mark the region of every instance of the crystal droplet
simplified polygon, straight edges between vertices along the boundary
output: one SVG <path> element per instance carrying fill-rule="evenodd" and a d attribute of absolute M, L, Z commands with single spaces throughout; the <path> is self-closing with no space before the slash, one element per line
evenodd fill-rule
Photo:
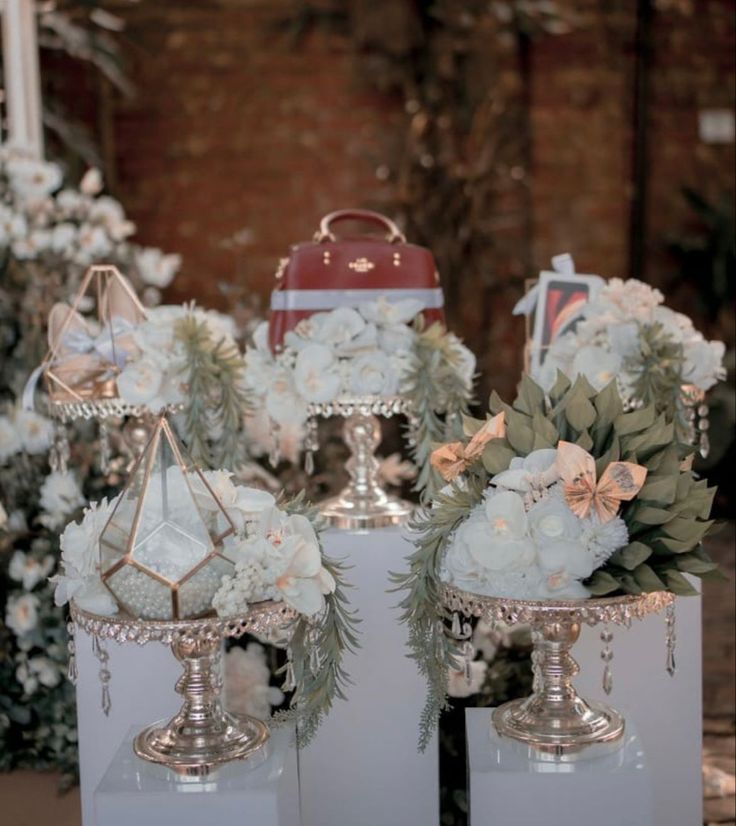
<path fill-rule="evenodd" d="M 111 710 L 111 698 L 108 684 L 104 682 L 102 689 L 102 693 L 101 706 L 104 714 L 107 718 Z"/>
<path fill-rule="evenodd" d="M 666 669 L 669 675 L 674 676 L 676 669 L 676 665 L 674 653 L 674 647 L 668 647 L 666 665 Z"/>
<path fill-rule="evenodd" d="M 314 455 L 312 451 L 308 450 L 305 455 L 305 471 L 308 476 L 312 476 L 315 470 Z"/>
<path fill-rule="evenodd" d="M 285 678 L 281 689 L 285 692 L 290 692 L 294 690 L 296 685 L 292 661 L 288 661 L 285 670 Z"/>
<path fill-rule="evenodd" d="M 78 672 L 76 662 L 76 657 L 74 653 L 70 653 L 68 664 L 67 677 L 72 684 L 72 685 L 76 685 L 78 677 Z"/>
<path fill-rule="evenodd" d="M 459 614 L 455 612 L 452 617 L 451 632 L 453 636 L 457 638 L 461 636 L 462 630 L 461 622 Z"/>
<path fill-rule="evenodd" d="M 107 423 L 104 419 L 100 421 L 99 429 L 100 445 L 100 466 L 101 472 L 105 475 L 109 472 L 111 459 L 111 447 L 109 437 L 109 432 Z"/>
<path fill-rule="evenodd" d="M 611 666 L 607 664 L 604 669 L 603 675 L 602 686 L 604 691 L 606 695 L 610 695 L 613 685 L 613 679 Z"/>
<path fill-rule="evenodd" d="M 710 441 L 707 432 L 703 431 L 700 436 L 700 453 L 703 458 L 707 458 L 710 452 Z"/>

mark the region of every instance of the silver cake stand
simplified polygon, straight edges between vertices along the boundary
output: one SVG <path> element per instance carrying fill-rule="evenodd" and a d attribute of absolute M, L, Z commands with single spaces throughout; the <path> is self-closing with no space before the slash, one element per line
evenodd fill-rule
<path fill-rule="evenodd" d="M 336 496 L 321 503 L 319 512 L 335 527 L 354 530 L 371 529 L 406 523 L 415 507 L 409 502 L 388 493 L 381 483 L 379 476 L 379 463 L 375 453 L 381 441 L 381 427 L 378 416 L 386 418 L 405 414 L 413 425 L 411 401 L 401 397 L 384 397 L 370 396 L 343 399 L 325 403 L 311 403 L 308 407 L 307 437 L 305 446 L 309 457 L 319 446 L 317 435 L 318 418 L 344 417 L 343 437 L 352 454 L 346 463 L 349 480 L 347 486 Z"/>
<path fill-rule="evenodd" d="M 98 648 L 103 640 L 142 645 L 152 641 L 168 644 L 183 667 L 183 675 L 176 684 L 176 691 L 184 698 L 180 711 L 170 720 L 156 722 L 139 733 L 134 740 L 134 752 L 144 760 L 163 765 L 182 775 L 199 776 L 210 774 L 223 764 L 248 757 L 263 747 L 269 738 L 269 728 L 265 723 L 250 716 L 230 713 L 222 706 L 222 643 L 225 638 L 237 638 L 247 633 L 268 639 L 283 639 L 298 614 L 283 603 L 268 601 L 253 604 L 245 615 L 230 619 L 211 617 L 190 620 L 164 621 L 141 620 L 124 615 L 102 616 L 81 609 L 73 601 L 71 605 L 72 632 L 74 624 L 89 634 Z M 107 663 L 108 655 L 103 650 L 101 677 L 103 684 L 103 710 L 105 701 L 105 688 L 110 679 Z M 70 677 L 75 678 L 75 666 L 70 662 Z M 70 644 L 70 654 L 74 656 L 74 640 Z"/>
<path fill-rule="evenodd" d="M 603 625 L 601 655 L 604 662 L 603 688 L 609 694 L 612 684 L 611 662 L 612 658 L 610 625 L 629 627 L 633 621 L 663 610 L 667 612 L 667 671 L 674 674 L 674 594 L 662 591 L 628 596 L 562 601 L 538 601 L 482 596 L 446 584 L 441 591 L 442 602 L 452 612 L 481 619 L 490 624 L 527 624 L 531 626 L 533 642 L 534 687 L 531 696 L 505 703 L 493 711 L 492 720 L 498 734 L 516 740 L 532 751 L 535 758 L 567 762 L 617 749 L 622 744 L 625 722 L 620 712 L 604 703 L 586 701 L 576 691 L 572 681 L 580 669 L 570 653 L 583 625 Z"/>

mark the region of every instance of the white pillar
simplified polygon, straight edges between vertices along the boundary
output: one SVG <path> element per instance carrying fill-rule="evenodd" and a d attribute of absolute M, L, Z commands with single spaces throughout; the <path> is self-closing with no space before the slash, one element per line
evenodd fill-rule
<path fill-rule="evenodd" d="M 439 824 L 439 787 L 437 742 L 435 737 L 423 754 L 417 752 L 420 714 L 426 694 L 426 683 L 417 671 L 415 662 L 407 658 L 407 627 L 398 623 L 400 594 L 390 592 L 389 571 L 404 571 L 411 546 L 402 535 L 402 528 L 389 528 L 363 533 L 331 530 L 324 535 L 325 553 L 331 557 L 345 560 L 350 569 L 345 576 L 353 587 L 347 592 L 351 605 L 360 612 L 360 650 L 346 658 L 345 667 L 355 685 L 348 686 L 346 702 L 337 700 L 319 729 L 313 743 L 299 753 L 303 826 L 435 826 Z"/>
<path fill-rule="evenodd" d="M 1 0 L 4 87 L 8 125 L 6 141 L 29 151 L 37 157 L 43 156 L 43 137 L 39 62 L 35 7 L 33 0 Z"/>

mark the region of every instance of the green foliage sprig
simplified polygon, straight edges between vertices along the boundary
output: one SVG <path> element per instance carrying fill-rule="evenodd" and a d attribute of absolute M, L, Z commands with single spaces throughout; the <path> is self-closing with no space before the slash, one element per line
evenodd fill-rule
<path fill-rule="evenodd" d="M 234 468 L 247 458 L 245 451 L 246 442 L 242 435 L 243 418 L 250 408 L 250 401 L 244 385 L 244 362 L 236 347 L 214 339 L 205 321 L 191 314 L 176 323 L 175 336 L 183 346 L 185 357 L 183 370 L 188 387 L 183 415 L 183 438 L 194 461 L 208 468 Z"/>
<path fill-rule="evenodd" d="M 418 333 L 415 343 L 410 371 L 407 381 L 407 396 L 412 402 L 415 421 L 411 431 L 411 456 L 418 469 L 418 474 L 414 489 L 421 492 L 422 501 L 428 501 L 443 484 L 442 479 L 432 467 L 430 461 L 432 450 L 437 443 L 449 440 L 455 435 L 453 430 L 468 412 L 472 394 L 458 367 L 458 350 L 452 345 L 455 340 L 439 323 L 424 328 L 420 316 L 414 324 Z"/>
<path fill-rule="evenodd" d="M 647 480 L 634 501 L 623 503 L 620 514 L 627 526 L 630 540 L 584 583 L 594 596 L 629 594 L 667 590 L 679 595 L 697 594 L 683 574 L 717 578 L 717 567 L 702 548 L 701 540 L 714 523 L 708 517 L 716 488 L 709 488 L 706 480 L 697 479 L 687 465 L 694 448 L 677 442 L 673 422 L 664 414 L 657 414 L 653 404 L 626 414 L 614 381 L 598 393 L 582 376 L 573 385 L 562 373 L 548 395 L 526 375 L 522 378 L 515 401 L 509 406 L 493 392 L 489 405 L 492 415 L 505 411 L 506 437 L 490 440 L 480 458 L 458 479 L 435 497 L 430 508 L 425 508 L 413 522 L 415 551 L 408 557 L 409 572 L 392 578 L 402 592 L 402 619 L 408 623 L 411 654 L 430 685 L 420 724 L 420 749 L 428 744 L 441 711 L 446 708 L 447 669 L 454 665 L 460 652 L 456 640 L 445 631 L 449 615 L 439 599 L 441 563 L 452 534 L 481 500 L 494 475 L 508 469 L 512 458 L 526 456 L 536 449 L 555 448 L 561 439 L 578 444 L 594 456 L 598 478 L 612 461 L 630 461 L 647 467 Z M 481 421 L 465 418 L 466 439 L 482 425 Z"/>
<path fill-rule="evenodd" d="M 296 719 L 298 723 L 298 735 L 301 746 L 310 742 L 325 715 L 329 712 L 335 699 L 345 699 L 345 692 L 350 680 L 343 666 L 345 651 L 355 652 L 359 645 L 357 627 L 359 620 L 349 606 L 345 591 L 349 586 L 344 577 L 346 566 L 341 562 L 327 557 L 322 553 L 322 564 L 335 579 L 336 585 L 334 592 L 325 596 L 326 608 L 315 624 L 311 618 L 301 617 L 296 621 L 290 643 L 294 676 L 297 688 L 292 696 L 289 709 L 274 716 L 277 722 Z M 280 505 L 287 513 L 303 515 L 315 525 L 322 550 L 321 531 L 326 527 L 316 507 L 307 502 L 302 491 L 297 497 Z M 311 663 L 316 648 L 319 667 L 313 670 Z"/>

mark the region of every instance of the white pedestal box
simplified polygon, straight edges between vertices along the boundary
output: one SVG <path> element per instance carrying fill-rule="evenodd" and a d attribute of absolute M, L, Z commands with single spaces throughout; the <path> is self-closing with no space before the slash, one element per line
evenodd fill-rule
<path fill-rule="evenodd" d="M 245 761 L 236 761 L 223 767 L 210 778 L 182 778 L 165 768 L 148 763 L 135 756 L 131 742 L 142 725 L 132 728 L 116 752 L 94 794 L 94 808 L 97 826 L 257 826 L 300 826 L 297 760 L 293 740 L 293 727 L 273 730 L 268 745 Z"/>
<path fill-rule="evenodd" d="M 582 669 L 574 683 L 583 697 L 609 703 L 624 714 L 627 723 L 635 726 L 650 764 L 653 786 L 655 826 L 699 826 L 702 822 L 702 638 L 700 597 L 676 598 L 676 674 L 672 677 L 666 672 L 665 623 L 664 614 L 650 616 L 626 629 L 613 626 L 613 690 L 607 697 L 601 687 L 600 627 L 584 627 L 572 653 Z"/>
<path fill-rule="evenodd" d="M 100 663 L 92 653 L 92 638 L 77 627 L 75 632 L 78 678 L 76 690 L 81 794 L 83 826 L 104 826 L 94 821 L 93 794 L 118 748 L 132 726 L 138 725 L 140 729 L 160 719 L 172 717 L 181 706 L 181 698 L 175 691 L 175 685 L 182 672 L 181 664 L 176 660 L 168 645 L 153 642 L 143 646 L 131 643 L 121 644 L 106 640 L 104 646 L 109 655 L 111 709 L 108 717 L 103 714 L 101 704 Z"/>
<path fill-rule="evenodd" d="M 633 726 L 628 727 L 623 748 L 613 754 L 569 763 L 558 763 L 530 760 L 515 742 L 498 736 L 491 723 L 491 709 L 470 707 L 466 712 L 468 760 L 470 826 L 653 826 L 652 782 L 649 761 Z"/>
<path fill-rule="evenodd" d="M 398 623 L 400 594 L 388 592 L 390 571 L 403 571 L 412 546 L 404 539 L 400 528 L 387 528 L 364 533 L 331 530 L 325 534 L 325 552 L 333 558 L 344 559 L 351 568 L 345 576 L 354 587 L 348 590 L 348 597 L 361 616 L 359 653 L 346 657 L 345 667 L 354 683 L 348 690 L 348 701 L 337 701 L 311 744 L 299 752 L 303 826 L 436 826 L 439 822 L 439 787 L 436 738 L 422 755 L 417 752 L 419 719 L 427 688 L 418 673 L 414 661 L 407 658 L 407 628 Z"/>

